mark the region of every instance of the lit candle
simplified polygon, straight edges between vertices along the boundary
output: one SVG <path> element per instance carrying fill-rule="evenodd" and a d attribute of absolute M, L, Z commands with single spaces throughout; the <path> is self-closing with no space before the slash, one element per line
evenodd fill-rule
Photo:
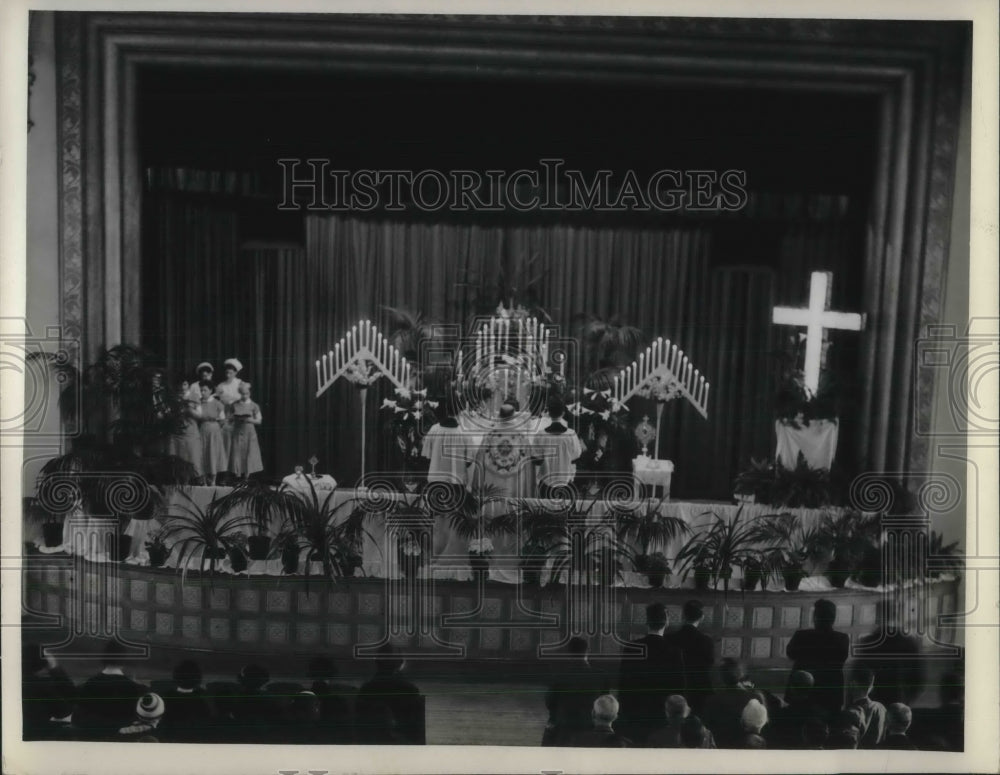
<path fill-rule="evenodd" d="M 645 377 L 645 356 L 642 352 L 639 355 L 639 361 L 638 380 L 641 382 Z"/>

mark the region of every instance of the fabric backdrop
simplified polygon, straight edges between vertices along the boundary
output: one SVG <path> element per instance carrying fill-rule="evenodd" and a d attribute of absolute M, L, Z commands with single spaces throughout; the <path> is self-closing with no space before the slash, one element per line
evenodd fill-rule
<path fill-rule="evenodd" d="M 681 347 L 712 384 L 707 421 L 680 398 L 666 408 L 659 453 L 674 461 L 673 497 L 730 499 L 733 477 L 754 457 L 773 455 L 773 370 L 769 354 L 792 329 L 780 330 L 769 322 L 774 304 L 806 304 L 809 271 L 819 268 L 835 271 L 833 304 L 839 309 L 856 309 L 854 245 L 840 222 L 807 217 L 755 221 L 707 220 L 664 226 L 563 223 L 451 223 L 323 214 L 306 216 L 305 247 L 244 249 L 241 245 L 239 203 L 235 198 L 157 192 L 146 199 L 143 343 L 163 356 L 173 372 L 188 375 L 201 359 L 214 362 L 219 377 L 224 358 L 238 356 L 265 418 L 259 432 L 266 471 L 280 477 L 314 454 L 320 459 L 318 469 L 351 484 L 360 472 L 360 395 L 343 381 L 317 399 L 315 363 L 357 320 L 369 318 L 385 332 L 388 321 L 383 305 L 399 307 L 462 326 L 474 311 L 471 285 L 514 271 L 533 255 L 544 272 L 537 301 L 568 334 L 576 314 L 614 315 L 642 329 L 645 338 L 669 337 Z M 368 394 L 367 467 L 371 471 L 387 460 L 378 407 L 389 392 L 384 380 Z M 651 403 L 634 400 L 634 422 L 656 414 Z M 841 438 L 851 436 L 847 419 Z"/>

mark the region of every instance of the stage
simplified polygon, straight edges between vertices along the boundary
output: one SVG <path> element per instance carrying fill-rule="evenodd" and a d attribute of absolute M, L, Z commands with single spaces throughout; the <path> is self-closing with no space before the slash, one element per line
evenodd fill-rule
<path fill-rule="evenodd" d="M 73 637 L 102 637 L 117 632 L 127 641 L 140 646 L 291 655 L 322 652 L 344 660 L 371 657 L 379 644 L 389 639 L 412 658 L 423 660 L 498 660 L 531 661 L 557 655 L 572 634 L 588 635 L 595 659 L 618 659 L 623 641 L 645 634 L 645 605 L 656 600 L 667 606 L 672 626 L 679 624 L 682 603 L 696 596 L 706 604 L 703 629 L 715 639 L 720 657 L 743 658 L 760 667 L 786 667 L 785 645 L 796 629 L 810 627 L 811 606 L 820 595 L 837 603 L 837 628 L 856 638 L 875 629 L 880 591 L 859 589 L 753 593 L 567 585 L 544 587 L 424 578 L 410 582 L 398 579 L 362 578 L 336 583 L 321 578 L 214 575 L 88 561 L 72 557 L 34 554 L 27 558 L 24 573 L 24 627 L 46 642 L 44 630 L 71 632 L 70 641 L 55 648 L 56 653 L 74 654 Z M 924 606 L 919 624 L 932 643 L 956 644 L 957 629 L 939 622 L 939 617 L 960 611 L 961 582 L 923 583 L 911 599 Z"/>

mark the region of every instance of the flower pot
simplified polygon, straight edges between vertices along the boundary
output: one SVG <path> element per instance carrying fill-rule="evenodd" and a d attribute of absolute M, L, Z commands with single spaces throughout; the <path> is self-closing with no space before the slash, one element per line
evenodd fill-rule
<path fill-rule="evenodd" d="M 45 522 L 42 526 L 44 545 L 49 548 L 60 547 L 63 543 L 63 524 L 60 522 Z"/>
<path fill-rule="evenodd" d="M 783 576 L 785 589 L 789 591 L 794 591 L 798 590 L 802 580 L 805 578 L 806 574 L 801 568 L 788 568 L 783 571 Z"/>
<path fill-rule="evenodd" d="M 150 547 L 147 551 L 150 567 L 162 567 L 165 563 L 169 555 L 169 550 L 163 545 Z"/>
<path fill-rule="evenodd" d="M 741 580 L 741 589 L 744 591 L 754 591 L 762 581 L 763 575 L 761 570 L 756 568 L 749 568 L 744 570 L 744 574 Z"/>
<path fill-rule="evenodd" d="M 204 559 L 209 560 L 223 560 L 227 555 L 226 549 L 222 547 L 217 546 L 215 547 L 206 547 L 203 552 Z"/>
<path fill-rule="evenodd" d="M 294 545 L 288 545 L 283 548 L 281 553 L 282 571 L 285 574 L 293 574 L 297 572 L 299 567 L 299 561 L 300 551 L 298 546 Z"/>
<path fill-rule="evenodd" d="M 657 589 L 662 588 L 665 582 L 666 573 L 662 571 L 647 572 L 645 575 L 647 582 L 651 588 Z"/>
<path fill-rule="evenodd" d="M 832 586 L 839 589 L 844 587 L 848 578 L 850 568 L 850 564 L 844 557 L 834 556 L 829 563 L 826 570 L 826 575 Z"/>
<path fill-rule="evenodd" d="M 490 564 L 488 556 L 472 552 L 469 552 L 469 560 L 470 568 L 474 575 L 478 573 L 488 573 Z"/>
<path fill-rule="evenodd" d="M 248 549 L 250 560 L 266 560 L 270 552 L 271 540 L 268 536 L 262 535 L 253 535 L 248 538 Z"/>
<path fill-rule="evenodd" d="M 242 551 L 235 550 L 228 553 L 231 567 L 234 573 L 239 573 L 245 571 L 248 566 L 248 562 L 247 555 Z"/>
<path fill-rule="evenodd" d="M 693 573 L 695 588 L 698 591 L 707 591 L 710 587 L 712 576 L 712 572 L 707 569 L 703 569 L 695 568 Z"/>

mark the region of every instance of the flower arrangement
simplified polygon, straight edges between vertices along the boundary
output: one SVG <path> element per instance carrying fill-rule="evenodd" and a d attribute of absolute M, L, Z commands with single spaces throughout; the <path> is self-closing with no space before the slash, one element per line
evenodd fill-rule
<path fill-rule="evenodd" d="M 681 387 L 679 383 L 675 381 L 667 379 L 661 375 L 655 375 L 638 392 L 638 396 L 655 401 L 659 403 L 664 403 L 674 399 L 680 394 Z"/>
<path fill-rule="evenodd" d="M 800 366 L 804 359 L 805 334 L 789 337 L 784 350 L 774 354 L 777 362 L 777 388 L 775 396 L 775 413 L 778 421 L 797 429 L 813 420 L 835 420 L 839 415 L 839 407 L 843 400 L 843 387 L 831 368 L 824 369 L 820 376 L 818 388 L 815 393 L 805 385 L 804 372 Z"/>
<path fill-rule="evenodd" d="M 401 555 L 412 558 L 422 556 L 422 549 L 420 543 L 412 533 L 407 533 L 399 544 L 399 551 Z"/>
<path fill-rule="evenodd" d="M 614 398 L 612 390 L 595 390 L 583 387 L 581 400 L 570 405 L 566 408 L 572 414 L 581 416 L 596 415 L 605 421 L 609 420 L 613 413 L 627 411 L 627 407 Z"/>
<path fill-rule="evenodd" d="M 344 377 L 353 384 L 359 388 L 364 388 L 368 387 L 378 380 L 381 375 L 375 363 L 367 359 L 360 358 L 347 366 L 344 373 Z"/>
<path fill-rule="evenodd" d="M 427 390 L 416 390 L 397 388 L 395 392 L 395 398 L 384 398 L 381 409 L 387 416 L 388 432 L 402 456 L 402 463 L 407 470 L 422 468 L 421 456 L 422 440 L 428 428 L 437 420 L 435 411 L 440 402 L 427 400 Z"/>
<path fill-rule="evenodd" d="M 494 551 L 494 546 L 490 538 L 486 537 L 480 537 L 469 540 L 468 549 L 469 554 L 474 554 L 482 556 L 490 556 Z"/>

